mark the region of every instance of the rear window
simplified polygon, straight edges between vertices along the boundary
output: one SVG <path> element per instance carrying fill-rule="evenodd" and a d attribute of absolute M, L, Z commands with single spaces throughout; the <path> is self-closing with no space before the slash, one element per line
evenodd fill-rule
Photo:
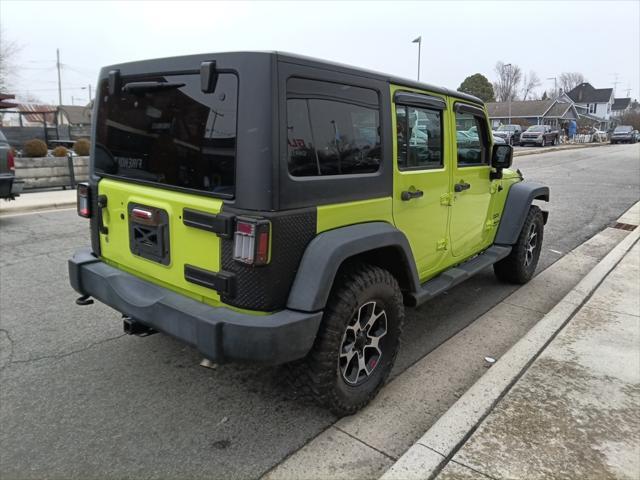
<path fill-rule="evenodd" d="M 109 96 L 107 80 L 100 84 L 96 137 L 95 168 L 97 174 L 116 176 L 131 180 L 211 193 L 218 196 L 229 197 L 234 195 L 237 116 L 238 79 L 235 74 L 221 73 L 214 93 L 201 92 L 200 78 L 199 74 L 155 76 L 131 79 L 122 78 L 123 90 L 119 93 Z M 167 84 L 167 88 L 140 88 L 129 94 L 125 85 L 131 82 L 149 82 L 153 85 Z"/>
<path fill-rule="evenodd" d="M 376 91 L 364 88 L 341 84 L 296 78 L 290 78 L 287 83 L 287 124 L 288 146 L 288 170 L 291 175 L 297 177 L 360 174 L 373 173 L 379 171 L 381 155 L 379 109 L 378 95 Z"/>
<path fill-rule="evenodd" d="M 614 129 L 614 133 L 627 133 L 632 131 L 632 127 L 630 126 L 619 126 Z"/>

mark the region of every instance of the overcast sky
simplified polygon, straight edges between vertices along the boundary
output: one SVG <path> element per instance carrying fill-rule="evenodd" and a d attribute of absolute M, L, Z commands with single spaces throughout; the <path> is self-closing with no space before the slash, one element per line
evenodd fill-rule
<path fill-rule="evenodd" d="M 524 72 L 534 70 L 543 81 L 542 89 L 553 88 L 553 80 L 546 79 L 567 71 L 581 72 L 597 88 L 612 87 L 617 77 L 616 96 L 640 96 L 640 1 L 620 1 L 388 2 L 380 1 L 336 2 L 186 2 L 160 1 L 114 2 L 85 1 L 81 2 L 0 0 L 0 20 L 4 39 L 16 42 L 23 47 L 15 59 L 14 94 L 29 93 L 47 102 L 57 103 L 56 48 L 61 51 L 63 103 L 87 103 L 89 83 L 95 90 L 95 80 L 100 66 L 140 59 L 198 53 L 241 50 L 281 50 L 328 59 L 412 78 L 416 76 L 417 46 L 410 42 L 419 35 L 423 38 L 421 80 L 456 89 L 466 76 L 479 72 L 494 80 L 494 66 L 497 61 L 519 65 Z"/>

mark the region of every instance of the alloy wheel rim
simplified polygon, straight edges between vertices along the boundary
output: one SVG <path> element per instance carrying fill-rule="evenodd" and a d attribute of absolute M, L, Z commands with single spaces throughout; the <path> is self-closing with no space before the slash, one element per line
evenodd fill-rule
<path fill-rule="evenodd" d="M 348 385 L 355 386 L 361 384 L 371 376 L 379 364 L 383 354 L 380 343 L 382 339 L 387 333 L 387 313 L 376 301 L 370 301 L 359 307 L 347 326 L 343 336 L 340 348 L 338 364 L 343 379 Z"/>
<path fill-rule="evenodd" d="M 532 264 L 538 243 L 538 235 L 536 225 L 532 224 L 530 228 L 525 246 L 525 256 L 524 263 L 525 267 L 529 267 Z"/>

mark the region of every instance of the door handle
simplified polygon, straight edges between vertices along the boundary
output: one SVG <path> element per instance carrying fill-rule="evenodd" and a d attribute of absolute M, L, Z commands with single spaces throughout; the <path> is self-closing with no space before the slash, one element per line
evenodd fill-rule
<path fill-rule="evenodd" d="M 454 191 L 459 193 L 460 192 L 470 189 L 471 185 L 468 183 L 462 182 L 454 185 Z"/>
<path fill-rule="evenodd" d="M 103 209 L 107 207 L 108 200 L 106 195 L 99 195 L 97 201 L 97 209 L 98 225 L 98 229 L 101 234 L 108 235 L 108 228 L 103 223 Z"/>
<path fill-rule="evenodd" d="M 412 190 L 408 191 L 402 191 L 401 194 L 401 199 L 404 201 L 408 201 L 415 198 L 419 198 L 423 196 L 424 192 L 420 190 L 416 190 L 410 191 Z"/>

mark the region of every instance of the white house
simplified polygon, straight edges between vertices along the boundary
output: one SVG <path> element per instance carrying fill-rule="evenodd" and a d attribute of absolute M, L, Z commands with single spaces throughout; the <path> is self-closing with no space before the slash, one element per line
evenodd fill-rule
<path fill-rule="evenodd" d="M 575 104 L 579 112 L 588 114 L 589 117 L 596 117 L 600 119 L 604 128 L 608 128 L 611 117 L 613 102 L 614 104 L 614 94 L 612 88 L 607 88 L 597 89 L 587 82 L 584 82 L 577 86 L 566 94 Z"/>

